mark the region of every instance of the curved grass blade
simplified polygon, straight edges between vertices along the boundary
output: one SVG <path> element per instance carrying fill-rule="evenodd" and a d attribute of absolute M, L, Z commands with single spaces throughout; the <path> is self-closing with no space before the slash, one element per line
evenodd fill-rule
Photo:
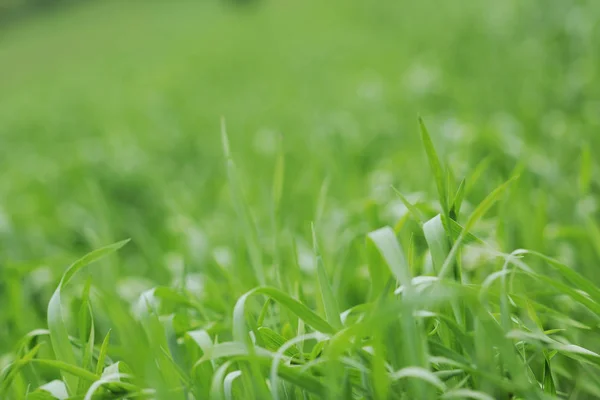
<path fill-rule="evenodd" d="M 398 282 L 408 288 L 411 288 L 411 279 L 408 264 L 402 251 L 398 243 L 393 229 L 389 227 L 384 227 L 372 232 L 367 235 L 368 242 L 377 249 L 381 256 L 385 261 L 389 269 Z M 376 277 L 372 277 L 374 280 Z"/>
<path fill-rule="evenodd" d="M 454 244 L 441 269 L 438 275 L 440 277 L 446 276 L 453 263 L 455 257 L 467 234 L 473 227 L 489 210 L 499 198 L 516 179 L 518 179 L 518 176 L 514 176 L 506 182 L 497 188 L 484 199 L 476 208 L 468 219 L 464 226 L 464 228 Z"/>
<path fill-rule="evenodd" d="M 65 372 L 73 376 L 81 379 L 85 379 L 86 381 L 93 382 L 100 378 L 98 375 L 75 365 L 70 364 L 62 361 L 46 359 L 31 359 L 27 363 L 37 364 L 56 369 L 62 372 Z"/>
<path fill-rule="evenodd" d="M 404 287 L 402 295 L 401 313 L 402 333 L 403 338 L 402 347 L 405 354 L 405 362 L 406 367 L 419 367 L 427 369 L 428 365 L 428 360 L 427 347 L 419 328 L 419 323 L 414 315 L 414 305 L 412 304 L 414 295 L 414 290 L 408 264 L 397 240 L 393 230 L 389 227 L 385 227 L 368 234 L 368 238 L 373 246 L 377 249 L 381 257 L 396 278 Z M 420 381 L 411 381 L 410 390 L 415 398 L 431 398 L 431 387 Z"/>
<path fill-rule="evenodd" d="M 234 381 L 242 375 L 242 371 L 238 370 L 228 373 L 223 381 L 223 385 L 225 398 L 227 400 L 232 400 L 234 399 L 233 392 L 233 385 Z"/>
<path fill-rule="evenodd" d="M 107 246 L 94 251 L 86 255 L 71 265 L 64 274 L 57 288 L 49 301 L 47 313 L 47 319 L 52 346 L 58 361 L 73 365 L 77 363 L 69 338 L 63 316 L 61 302 L 61 295 L 62 289 L 66 286 L 76 273 L 86 266 L 116 251 L 125 245 L 130 240 L 125 240 Z M 74 393 L 78 386 L 78 379 L 66 373 L 63 377 L 70 393 Z M 69 372 L 62 368 L 61 372 Z"/>
<path fill-rule="evenodd" d="M 418 379 L 428 383 L 436 388 L 442 392 L 446 390 L 446 385 L 442 382 L 440 378 L 430 371 L 426 369 L 417 367 L 407 367 L 393 373 L 389 376 L 392 380 L 409 379 Z"/>
<path fill-rule="evenodd" d="M 270 368 L 270 372 L 271 394 L 274 400 L 279 400 L 279 393 L 278 388 L 279 384 L 277 378 L 279 374 L 278 370 L 282 364 L 285 355 L 287 354 L 288 350 L 295 349 L 295 345 L 309 339 L 319 339 L 320 334 L 315 332 L 315 333 L 306 334 L 301 336 L 298 336 L 290 340 L 285 343 L 273 354 L 271 363 Z"/>
<path fill-rule="evenodd" d="M 458 399 L 463 400 L 467 399 L 480 400 L 494 400 L 493 397 L 485 393 L 468 389 L 456 389 L 447 392 L 442 395 L 441 399 Z"/>
<path fill-rule="evenodd" d="M 42 385 L 32 392 L 27 394 L 27 400 L 67 400 L 69 397 L 67 391 L 66 386 L 63 381 L 57 380 L 53 380 L 43 385 Z"/>
<path fill-rule="evenodd" d="M 83 400 L 94 400 L 94 395 L 101 387 L 110 385 L 111 392 L 125 392 L 126 397 L 134 398 L 139 396 L 136 395 L 143 392 L 137 386 L 121 381 L 123 379 L 132 377 L 130 375 L 117 372 L 104 375 L 93 383 L 87 391 Z"/>
<path fill-rule="evenodd" d="M 229 362 L 238 361 L 251 361 L 257 363 L 264 368 L 270 368 L 275 354 L 259 347 L 253 348 L 253 352 L 250 352 L 245 345 L 235 342 L 227 342 L 216 345 L 212 348 L 197 362 L 195 367 L 205 362 L 222 358 L 227 358 Z M 277 372 L 280 377 L 310 392 L 320 396 L 325 393 L 325 389 L 323 385 L 319 380 L 296 367 L 291 367 L 282 363 L 277 367 Z M 219 391 L 219 384 L 214 383 L 223 380 L 226 372 L 218 370 L 213 378 L 213 384 L 211 392 L 214 390 Z M 218 378 L 220 373 L 223 378 L 220 380 Z"/>
<path fill-rule="evenodd" d="M 1 380 L 0 385 L 0 398 L 4 398 L 5 394 L 11 386 L 13 381 L 20 371 L 24 366 L 31 362 L 34 358 L 43 344 L 38 344 L 22 357 L 11 364 L 6 368 L 2 372 Z"/>
<path fill-rule="evenodd" d="M 210 398 L 213 400 L 224 400 L 226 395 L 225 394 L 224 381 L 227 374 L 227 370 L 234 364 L 234 360 L 229 360 L 224 363 L 217 369 L 212 378 L 211 386 L 210 391 Z"/>
<path fill-rule="evenodd" d="M 573 269 L 557 260 L 535 251 L 523 250 L 518 252 L 521 254 L 530 254 L 540 258 L 545 261 L 561 275 L 565 279 L 569 281 L 579 289 L 584 291 L 590 295 L 596 302 L 600 303 L 600 289 L 590 280 L 586 278 Z"/>
<path fill-rule="evenodd" d="M 434 271 L 439 272 L 449 252 L 449 244 L 447 235 L 443 224 L 441 215 L 438 215 L 423 224 L 423 230 L 431 255 L 434 267 Z"/>
<path fill-rule="evenodd" d="M 259 334 L 262 336 L 265 346 L 268 350 L 276 352 L 284 345 L 286 341 L 285 338 L 269 328 L 265 327 L 259 327 L 258 330 Z M 292 347 L 286 350 L 285 355 L 289 357 L 293 357 L 300 356 L 300 351 L 296 347 Z"/>
<path fill-rule="evenodd" d="M 236 341 L 242 343 L 246 343 L 248 335 L 245 319 L 245 305 L 247 298 L 255 294 L 262 294 L 270 297 L 277 302 L 291 311 L 299 318 L 316 330 L 325 333 L 333 334 L 336 330 L 331 325 L 303 304 L 294 299 L 287 294 L 277 289 L 269 287 L 260 287 L 251 290 L 239 298 L 234 308 L 233 325 L 233 336 Z"/>

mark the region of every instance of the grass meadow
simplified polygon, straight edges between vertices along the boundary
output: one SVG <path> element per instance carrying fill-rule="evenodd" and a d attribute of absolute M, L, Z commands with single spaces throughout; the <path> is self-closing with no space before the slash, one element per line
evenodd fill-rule
<path fill-rule="evenodd" d="M 600 395 L 600 223 L 598 216 L 600 129 L 600 3 L 594 0 L 345 1 L 103 1 L 66 3 L 4 21 L 0 27 L 0 400 L 96 399 L 256 399 L 301 400 L 333 399 L 398 400 L 461 399 L 599 399 Z"/>

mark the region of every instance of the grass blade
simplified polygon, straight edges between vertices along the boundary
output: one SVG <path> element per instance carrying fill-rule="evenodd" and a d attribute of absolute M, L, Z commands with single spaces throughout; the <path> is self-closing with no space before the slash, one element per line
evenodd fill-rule
<path fill-rule="evenodd" d="M 242 224 L 242 228 L 255 278 L 260 285 L 264 285 L 266 281 L 262 257 L 262 252 L 257 235 L 255 223 L 250 211 L 239 181 L 236 167 L 232 157 L 224 119 L 221 120 L 221 136 L 223 149 L 226 161 L 228 181 L 231 193 L 231 197 L 240 222 Z"/>
<path fill-rule="evenodd" d="M 438 197 L 441 205 L 444 216 L 448 217 L 449 215 L 448 196 L 445 181 L 445 174 L 430 136 L 422 118 L 419 118 L 419 125 L 421 137 L 427 156 L 430 167 L 434 177 L 438 193 Z"/>
<path fill-rule="evenodd" d="M 384 227 L 372 232 L 367 235 L 368 243 L 378 250 L 382 257 L 386 262 L 395 279 L 407 288 L 411 286 L 411 279 L 409 267 L 404 255 L 398 243 L 393 229 L 389 227 Z M 377 278 L 373 276 L 370 278 L 374 279 Z"/>
<path fill-rule="evenodd" d="M 442 221 L 442 217 L 438 214 L 437 216 L 426 222 L 423 226 L 423 230 L 430 252 L 434 266 L 435 272 L 439 272 L 443 265 L 449 253 L 449 245 L 447 236 Z"/>
<path fill-rule="evenodd" d="M 76 273 L 86 266 L 116 251 L 125 245 L 130 240 L 125 240 L 107 246 L 94 251 L 86 255 L 71 265 L 64 274 L 57 288 L 49 301 L 47 313 L 47 319 L 52 346 L 56 356 L 57 361 L 72 365 L 76 365 L 76 358 L 69 340 L 66 325 L 64 321 L 61 303 L 61 294 L 62 290 L 70 281 Z M 78 377 L 70 376 L 67 369 L 61 369 L 61 372 L 68 372 L 63 377 L 70 393 L 74 393 L 78 386 Z"/>
<path fill-rule="evenodd" d="M 340 329 L 342 325 L 340 317 L 340 311 L 334 294 L 328 279 L 323 263 L 317 240 L 314 224 L 311 226 L 312 230 L 314 254 L 317 271 L 319 292 L 320 292 L 327 320 L 335 329 Z"/>
<path fill-rule="evenodd" d="M 454 244 L 438 275 L 440 277 L 444 277 L 448 272 L 453 263 L 454 258 L 468 233 L 473 227 L 489 210 L 500 197 L 518 177 L 513 177 L 497 188 L 484 199 L 473 212 L 465 224 L 463 230 Z"/>
<path fill-rule="evenodd" d="M 403 298 L 401 310 L 402 333 L 403 341 L 402 346 L 405 353 L 405 361 L 406 367 L 413 367 L 428 368 L 428 357 L 426 344 L 421 333 L 418 328 L 419 324 L 414 315 L 413 299 L 414 293 L 409 267 L 393 231 L 390 227 L 385 227 L 368 234 L 368 241 L 378 250 L 381 257 L 396 278 L 402 285 L 404 289 L 402 294 Z M 420 381 L 411 382 L 411 394 L 417 398 L 431 398 L 431 387 Z"/>
<path fill-rule="evenodd" d="M 233 325 L 233 336 L 236 341 L 242 343 L 246 343 L 248 334 L 246 329 L 245 304 L 247 299 L 251 296 L 257 294 L 262 294 L 270 297 L 277 302 L 291 311 L 299 318 L 316 330 L 321 332 L 330 334 L 336 331 L 328 322 L 324 320 L 318 315 L 307 307 L 287 294 L 277 289 L 268 287 L 259 287 L 248 292 L 239 298 L 234 308 Z"/>
<path fill-rule="evenodd" d="M 108 352 L 108 348 L 110 341 L 111 331 L 109 330 L 106 335 L 101 345 L 98 358 L 95 372 L 97 375 L 101 375 L 103 370 L 104 370 L 106 357 Z"/>
<path fill-rule="evenodd" d="M 399 191 L 394 187 L 392 185 L 392 188 L 400 199 L 404 205 L 409 211 L 414 220 L 422 223 L 426 221 L 426 219 L 418 208 L 414 205 Z"/>
<path fill-rule="evenodd" d="M 466 179 L 463 179 L 460 183 L 459 187 L 452 202 L 452 204 L 449 215 L 451 220 L 458 220 L 461 208 L 466 192 Z"/>

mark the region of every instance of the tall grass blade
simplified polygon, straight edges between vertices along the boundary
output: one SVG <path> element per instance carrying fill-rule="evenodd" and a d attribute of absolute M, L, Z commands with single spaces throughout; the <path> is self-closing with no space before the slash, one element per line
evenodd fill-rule
<path fill-rule="evenodd" d="M 47 313 L 47 319 L 52 345 L 57 361 L 72 365 L 77 364 L 75 355 L 71 346 L 63 314 L 61 303 L 61 294 L 63 289 L 70 281 L 76 273 L 86 266 L 116 251 L 125 245 L 130 240 L 125 240 L 107 246 L 89 253 L 71 265 L 64 274 L 57 288 L 49 301 Z M 65 382 L 70 393 L 75 393 L 78 386 L 78 378 L 69 374 L 68 370 L 61 369 Z"/>
<path fill-rule="evenodd" d="M 340 329 L 342 325 L 340 317 L 340 311 L 336 299 L 329 281 L 323 264 L 323 260 L 320 252 L 316 235 L 314 224 L 311 225 L 313 244 L 313 248 L 318 278 L 318 285 L 322 300 L 327 320 L 335 329 Z"/>
<path fill-rule="evenodd" d="M 484 199 L 477 207 L 470 216 L 464 226 L 464 228 L 454 244 L 438 275 L 439 277 L 443 277 L 447 275 L 457 253 L 467 234 L 473 227 L 489 210 L 500 197 L 518 177 L 513 177 L 497 188 Z"/>
<path fill-rule="evenodd" d="M 443 215 L 448 217 L 449 215 L 448 195 L 445 182 L 445 174 L 438 156 L 428 131 L 421 117 L 419 119 L 419 125 L 421 137 L 427 156 L 432 173 L 433 173 L 438 193 L 438 197 L 442 208 Z"/>

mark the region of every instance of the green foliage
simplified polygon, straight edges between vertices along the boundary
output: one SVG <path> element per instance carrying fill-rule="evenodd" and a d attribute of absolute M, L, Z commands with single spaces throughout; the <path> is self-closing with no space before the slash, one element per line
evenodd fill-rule
<path fill-rule="evenodd" d="M 600 306 L 598 190 L 600 63 L 597 1 L 465 1 L 460 4 L 428 0 L 411 3 L 310 0 L 301 2 L 265 2 L 244 9 L 219 2 L 92 2 L 17 21 L 0 31 L 0 97 L 0 399 L 287 399 L 600 399 Z"/>

